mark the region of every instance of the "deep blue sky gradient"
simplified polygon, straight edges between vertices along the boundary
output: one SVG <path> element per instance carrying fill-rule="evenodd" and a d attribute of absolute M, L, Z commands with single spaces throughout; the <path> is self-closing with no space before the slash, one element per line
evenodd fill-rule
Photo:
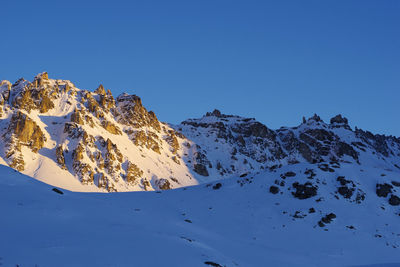
<path fill-rule="evenodd" d="M 187 118 L 198 117 L 218 107 L 224 113 L 256 118 L 271 128 L 299 125 L 302 117 L 318 113 L 325 121 L 340 112 L 349 118 L 351 125 L 380 133 L 400 135 L 400 0 L 355 1 L 249 1 L 204 0 L 200 1 L 53 1 L 3 1 L 0 6 L 0 78 L 14 81 L 21 77 L 31 80 L 39 72 L 48 71 L 50 77 L 71 80 L 80 88 L 93 90 L 101 83 L 116 95 L 123 92 L 139 95 L 147 109 L 155 111 L 161 121 L 177 123 Z"/>

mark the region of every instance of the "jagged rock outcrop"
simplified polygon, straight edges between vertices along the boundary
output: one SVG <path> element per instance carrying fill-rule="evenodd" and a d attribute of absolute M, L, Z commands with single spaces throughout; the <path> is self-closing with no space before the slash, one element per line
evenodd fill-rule
<path fill-rule="evenodd" d="M 150 149 L 159 154 L 161 153 L 160 150 L 159 140 L 157 134 L 154 133 L 150 131 L 145 132 L 145 131 L 140 130 L 135 133 L 132 138 L 135 145 L 142 147 L 147 147 L 145 148 Z"/>
<path fill-rule="evenodd" d="M 317 195 L 317 193 L 318 187 L 310 182 L 307 182 L 303 184 L 301 184 L 297 182 L 296 182 L 292 184 L 292 185 L 295 190 L 292 194 L 295 198 L 302 199 L 306 199 Z"/>
<path fill-rule="evenodd" d="M 31 119 L 25 114 L 19 111 L 12 116 L 8 129 L 8 132 L 13 134 L 13 135 L 19 143 L 19 144 L 27 146 L 34 152 L 38 152 L 43 146 L 46 139 L 40 127 Z"/>
<path fill-rule="evenodd" d="M 170 182 L 166 179 L 162 178 L 160 180 L 159 178 L 156 182 L 157 187 L 161 190 L 167 190 L 172 189 Z"/>
<path fill-rule="evenodd" d="M 130 162 L 128 162 L 126 178 L 126 181 L 130 184 L 137 184 L 142 176 L 143 175 L 143 171 L 135 164 Z"/>
<path fill-rule="evenodd" d="M 29 114 L 31 110 L 37 110 L 41 113 L 45 113 L 54 108 L 54 104 L 53 101 L 56 97 L 59 90 L 58 85 L 53 85 L 49 84 L 48 80 L 48 76 L 46 72 L 37 75 L 32 83 L 27 81 L 22 78 L 12 85 L 10 92 L 13 98 L 12 102 L 12 106 L 21 109 L 26 110 Z"/>
<path fill-rule="evenodd" d="M 71 122 L 74 122 L 78 124 L 82 125 L 84 124 L 83 115 L 78 109 L 75 109 L 73 113 L 71 115 Z"/>
<path fill-rule="evenodd" d="M 77 147 L 73 150 L 72 154 L 73 162 L 73 167 L 81 182 L 83 185 L 93 184 L 94 180 L 94 173 L 95 175 L 93 168 L 88 164 L 83 162 L 84 157 L 84 153 L 86 152 L 84 145 L 80 142 Z"/>
<path fill-rule="evenodd" d="M 168 130 L 167 133 L 167 137 L 166 135 L 165 139 L 170 146 L 171 148 L 171 152 L 175 154 L 177 153 L 180 147 L 176 134 L 176 132 L 172 130 Z"/>
<path fill-rule="evenodd" d="M 330 124 L 324 122 L 316 113 L 311 118 L 305 119 L 298 127 L 283 127 L 277 130 L 272 130 L 254 119 L 222 114 L 219 110 L 215 110 L 198 119 L 188 119 L 175 128 L 180 131 L 191 140 L 198 144 L 207 151 L 207 157 L 219 160 L 210 160 L 211 165 L 216 166 L 219 175 L 226 176 L 230 175 L 239 169 L 243 172 L 254 172 L 254 169 L 272 169 L 287 164 L 295 164 L 306 161 L 312 164 L 324 164 L 328 162 L 335 162 L 335 167 L 340 167 L 340 162 L 353 162 L 360 165 L 360 155 L 369 150 L 386 157 L 395 156 L 400 156 L 400 138 L 376 135 L 357 129 L 353 131 L 349 125 L 347 119 L 341 115 L 335 116 L 330 120 Z M 231 155 L 224 158 L 225 164 L 221 164 L 220 153 L 217 149 L 224 149 L 224 151 L 231 151 Z M 210 171 L 206 164 L 196 166 L 196 171 L 205 174 L 205 170 Z M 389 164 L 393 167 L 400 166 L 397 162 Z M 323 168 L 329 171 L 335 171 L 330 167 Z"/>
<path fill-rule="evenodd" d="M 348 124 L 348 119 L 344 117 L 340 114 L 331 118 L 330 121 L 331 126 L 336 128 L 340 128 L 342 127 L 348 130 L 351 130 L 350 126 Z"/>
<path fill-rule="evenodd" d="M 116 100 L 116 109 L 115 113 L 118 122 L 125 125 L 132 126 L 135 128 L 146 127 L 144 126 L 150 127 L 157 131 L 160 131 L 161 127 L 159 122 L 156 116 L 152 111 L 148 112 L 143 106 L 141 100 L 138 96 L 134 95 L 123 94 L 118 96 Z"/>
<path fill-rule="evenodd" d="M 118 126 L 117 126 L 109 121 L 105 120 L 103 120 L 102 125 L 102 127 L 108 131 L 109 132 L 115 135 L 120 135 L 121 133 L 121 131 Z"/>
<path fill-rule="evenodd" d="M 100 95 L 105 95 L 106 93 L 106 92 L 102 84 L 100 84 L 98 88 L 93 92 Z"/>
<path fill-rule="evenodd" d="M 56 149 L 56 155 L 57 161 L 60 166 L 63 170 L 67 170 L 67 168 L 65 164 L 64 150 L 62 146 L 60 144 Z"/>

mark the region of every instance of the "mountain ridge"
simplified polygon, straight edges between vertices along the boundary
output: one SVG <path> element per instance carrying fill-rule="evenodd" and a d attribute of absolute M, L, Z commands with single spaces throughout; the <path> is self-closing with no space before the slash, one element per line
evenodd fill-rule
<path fill-rule="evenodd" d="M 319 165 L 339 165 L 345 162 L 356 164 L 371 164 L 388 169 L 400 170 L 400 138 L 375 134 L 357 128 L 351 129 L 346 118 L 341 115 L 334 116 L 327 124 L 316 114 L 295 127 L 283 127 L 273 130 L 252 118 L 223 114 L 219 111 L 207 112 L 202 118 L 186 120 L 177 125 L 160 122 L 155 113 L 146 109 L 138 96 L 124 93 L 115 98 L 112 93 L 101 85 L 92 92 L 76 88 L 72 81 L 49 78 L 47 72 L 37 74 L 32 83 L 21 78 L 13 84 L 8 81 L 0 81 L 1 135 L 3 145 L 0 151 L 0 162 L 35 178 L 56 186 L 76 191 L 98 191 L 103 192 L 124 191 L 163 190 L 198 184 L 231 177 L 254 174 L 304 162 Z"/>

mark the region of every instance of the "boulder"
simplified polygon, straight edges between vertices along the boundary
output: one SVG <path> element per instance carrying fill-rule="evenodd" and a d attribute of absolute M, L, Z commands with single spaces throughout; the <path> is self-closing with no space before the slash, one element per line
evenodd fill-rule
<path fill-rule="evenodd" d="M 209 174 L 206 166 L 200 163 L 196 163 L 198 164 L 194 164 L 194 171 L 199 174 L 203 176 L 209 176 Z"/>
<path fill-rule="evenodd" d="M 389 184 L 385 183 L 383 184 L 377 184 L 376 187 L 376 193 L 378 197 L 387 197 L 389 193 L 392 193 L 393 186 Z"/>
<path fill-rule="evenodd" d="M 389 199 L 389 204 L 393 206 L 399 206 L 400 204 L 400 197 L 399 197 L 395 195 L 391 195 L 391 197 Z"/>
<path fill-rule="evenodd" d="M 157 182 L 155 182 L 157 186 L 160 190 L 167 190 L 172 189 L 170 182 L 166 179 L 162 178 L 157 180 L 155 181 Z"/>
<path fill-rule="evenodd" d="M 270 190 L 269 188 L 270 193 L 275 194 L 277 194 L 279 192 L 279 188 L 276 186 L 270 186 Z"/>
<path fill-rule="evenodd" d="M 305 199 L 310 198 L 317 195 L 317 191 L 318 187 L 313 185 L 309 182 L 304 183 L 306 184 L 301 184 L 297 182 L 296 182 L 291 185 L 297 190 L 294 192 L 292 192 L 292 195 L 296 198 L 301 199 Z"/>

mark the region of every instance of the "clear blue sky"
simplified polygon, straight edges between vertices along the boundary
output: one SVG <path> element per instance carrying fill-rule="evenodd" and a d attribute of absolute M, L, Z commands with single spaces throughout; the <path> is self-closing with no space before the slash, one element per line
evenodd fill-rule
<path fill-rule="evenodd" d="M 48 71 L 50 77 L 72 80 L 79 88 L 94 90 L 100 82 L 116 94 L 126 92 L 139 95 L 147 109 L 154 110 L 162 121 L 177 123 L 189 117 L 197 117 L 217 107 L 224 113 L 254 117 L 271 128 L 299 125 L 302 117 L 318 113 L 325 121 L 340 112 L 348 117 L 352 125 L 379 133 L 400 135 L 400 0 L 370 1 L 335 1 L 225 1 L 221 0 L 183 1 L 57 1 L 44 1 L 2 1 L 0 8 L 0 78 L 14 81 L 21 77 L 31 80 L 39 72 Z"/>

